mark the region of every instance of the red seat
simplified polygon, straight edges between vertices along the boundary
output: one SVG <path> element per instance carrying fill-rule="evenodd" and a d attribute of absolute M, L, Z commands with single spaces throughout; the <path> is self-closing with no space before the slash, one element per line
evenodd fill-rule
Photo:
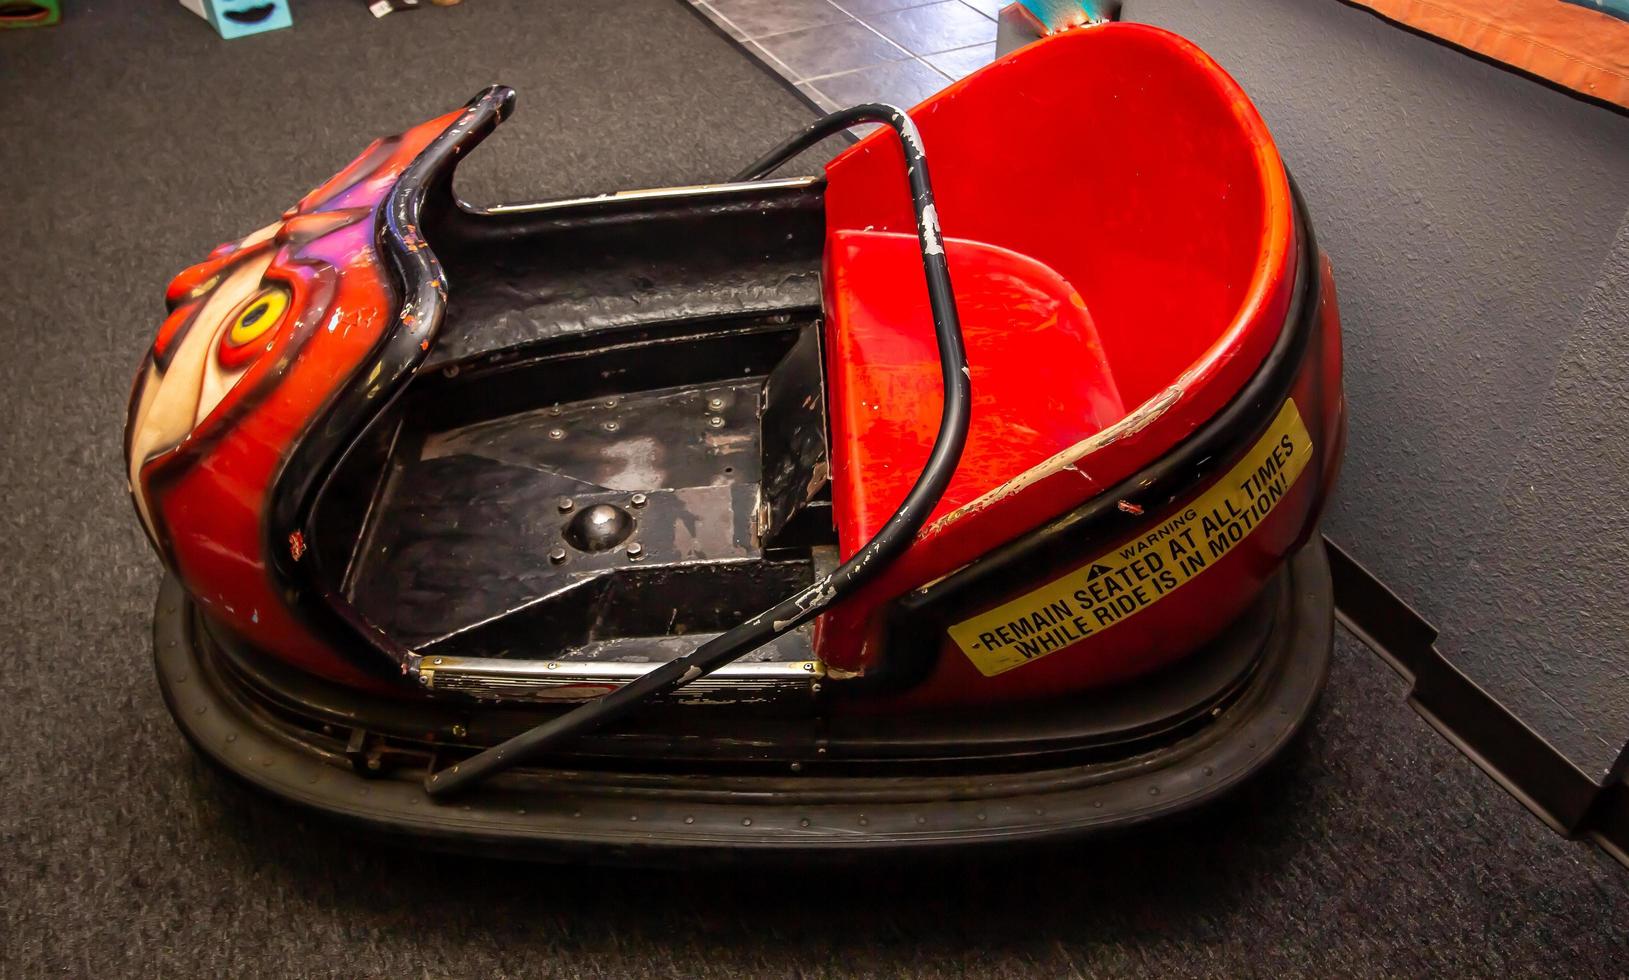
<path fill-rule="evenodd" d="M 934 513 L 938 516 L 958 508 L 1123 417 L 1125 411 L 1086 304 L 1069 283 L 1045 265 L 1008 249 L 950 238 L 946 249 L 968 354 L 974 400 L 967 446 L 956 474 Z M 834 502 L 841 552 L 846 559 L 874 535 L 903 499 L 924 464 L 938 428 L 942 401 L 941 373 L 918 242 L 907 234 L 845 230 L 834 233 L 827 251 L 825 276 Z"/>
<path fill-rule="evenodd" d="M 903 594 L 955 571 L 1108 490 L 1166 454 L 1231 400 L 1257 370 L 1280 332 L 1294 285 L 1294 236 L 1288 180 L 1265 126 L 1236 84 L 1192 44 L 1148 25 L 1116 23 L 1064 31 L 997 61 L 910 110 L 931 166 L 935 200 L 969 344 L 974 405 L 969 445 L 933 520 L 887 569 L 817 621 L 816 651 L 832 672 L 866 673 L 884 658 L 887 609 Z M 939 420 L 939 371 L 901 149 L 893 132 L 879 129 L 827 165 L 825 293 L 833 466 L 833 509 L 841 551 L 850 556 L 879 528 L 919 472 Z M 943 657 L 936 675 L 910 695 L 921 702 L 1042 696 L 1131 676 L 1191 647 L 1191 634 L 1180 642 L 1115 640 L 1092 657 L 1058 657 L 1026 670 L 982 678 L 965 656 Z"/>

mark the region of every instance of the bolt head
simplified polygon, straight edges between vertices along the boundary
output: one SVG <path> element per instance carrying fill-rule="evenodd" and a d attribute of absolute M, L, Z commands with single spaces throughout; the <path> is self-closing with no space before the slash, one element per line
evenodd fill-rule
<path fill-rule="evenodd" d="M 558 508 L 561 513 L 567 513 L 573 510 L 575 505 L 571 498 L 563 497 L 558 500 Z"/>
<path fill-rule="evenodd" d="M 630 499 L 630 504 L 636 508 L 645 506 L 648 501 L 647 495 L 643 493 L 634 493 Z"/>
<path fill-rule="evenodd" d="M 627 545 L 626 551 L 630 559 L 637 560 L 642 557 L 644 550 L 642 546 L 639 542 L 632 542 Z"/>
<path fill-rule="evenodd" d="M 628 539 L 634 531 L 634 521 L 631 515 L 621 507 L 606 503 L 598 503 L 583 510 L 570 520 L 564 530 L 564 537 L 567 543 L 582 551 L 591 552 L 607 551 Z"/>

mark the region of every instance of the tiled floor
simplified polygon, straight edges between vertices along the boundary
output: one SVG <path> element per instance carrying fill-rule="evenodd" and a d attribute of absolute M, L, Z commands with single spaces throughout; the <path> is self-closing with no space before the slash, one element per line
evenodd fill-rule
<path fill-rule="evenodd" d="M 688 0 L 702 13 L 802 91 L 815 104 L 827 110 L 868 100 L 911 106 L 951 82 L 989 63 L 995 57 L 996 12 L 1007 0 Z"/>

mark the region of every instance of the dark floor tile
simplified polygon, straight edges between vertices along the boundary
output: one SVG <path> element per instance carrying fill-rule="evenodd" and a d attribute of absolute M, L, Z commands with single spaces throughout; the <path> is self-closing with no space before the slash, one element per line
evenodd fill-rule
<path fill-rule="evenodd" d="M 838 108 L 838 104 L 822 93 L 810 83 L 804 82 L 796 84 L 798 91 L 815 104 L 822 112 L 831 112 Z"/>
<path fill-rule="evenodd" d="M 938 0 L 831 0 L 850 13 L 862 18 L 875 14 L 887 12 L 914 6 L 920 6 L 940 1 Z"/>
<path fill-rule="evenodd" d="M 924 60 L 937 69 L 953 79 L 960 79 L 983 67 L 995 59 L 996 51 L 996 43 L 992 41 L 987 43 L 926 56 Z"/>
<path fill-rule="evenodd" d="M 848 15 L 826 0 L 708 0 L 712 7 L 738 29 L 742 37 L 755 38 L 802 29 L 818 25 L 849 20 Z"/>
<path fill-rule="evenodd" d="M 837 74 L 910 57 L 908 53 L 859 22 L 851 20 L 845 23 L 828 24 L 758 39 L 757 43 L 790 69 L 793 79 L 798 80 Z"/>
<path fill-rule="evenodd" d="M 875 15 L 864 19 L 882 33 L 917 55 L 942 52 L 994 41 L 997 26 L 993 21 L 957 0 L 945 0 L 938 3 Z"/>
<path fill-rule="evenodd" d="M 1014 0 L 960 0 L 964 3 L 991 18 L 996 18 L 1000 10 L 1016 1 Z"/>
<path fill-rule="evenodd" d="M 725 31 L 730 37 L 739 40 L 743 37 L 741 30 L 712 7 L 708 2 L 697 2 L 692 4 L 711 21 Z"/>
<path fill-rule="evenodd" d="M 755 41 L 743 41 L 742 45 L 744 50 L 753 58 L 767 67 L 778 75 L 790 81 L 797 81 L 795 74 L 791 69 L 768 52 Z"/>
<path fill-rule="evenodd" d="M 838 105 L 843 106 L 875 101 L 886 102 L 909 108 L 950 83 L 947 77 L 920 61 L 910 60 L 889 63 L 858 71 L 822 79 L 811 84 L 821 93 Z"/>

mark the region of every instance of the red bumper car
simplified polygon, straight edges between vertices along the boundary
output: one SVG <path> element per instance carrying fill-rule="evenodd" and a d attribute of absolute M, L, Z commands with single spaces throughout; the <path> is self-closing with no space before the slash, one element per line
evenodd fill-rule
<path fill-rule="evenodd" d="M 908 111 L 865 105 L 824 118 L 727 183 L 474 210 L 452 194 L 452 170 L 511 111 L 513 92 L 493 87 L 460 109 L 381 141 L 267 227 L 218 249 L 170 285 L 170 313 L 136 379 L 127 434 L 128 476 L 140 518 L 170 570 L 154 620 L 157 675 L 179 726 L 204 755 L 257 787 L 365 828 L 483 852 L 647 860 L 760 853 L 818 855 L 1022 843 L 1125 826 L 1188 808 L 1237 784 L 1284 747 L 1313 708 L 1329 663 L 1333 603 L 1317 525 L 1344 442 L 1339 323 L 1328 262 L 1264 123 L 1237 84 L 1192 44 L 1151 27 L 1113 24 L 1070 30 L 1010 55 Z M 812 179 L 767 175 L 823 135 L 864 122 L 876 127 Z"/>

